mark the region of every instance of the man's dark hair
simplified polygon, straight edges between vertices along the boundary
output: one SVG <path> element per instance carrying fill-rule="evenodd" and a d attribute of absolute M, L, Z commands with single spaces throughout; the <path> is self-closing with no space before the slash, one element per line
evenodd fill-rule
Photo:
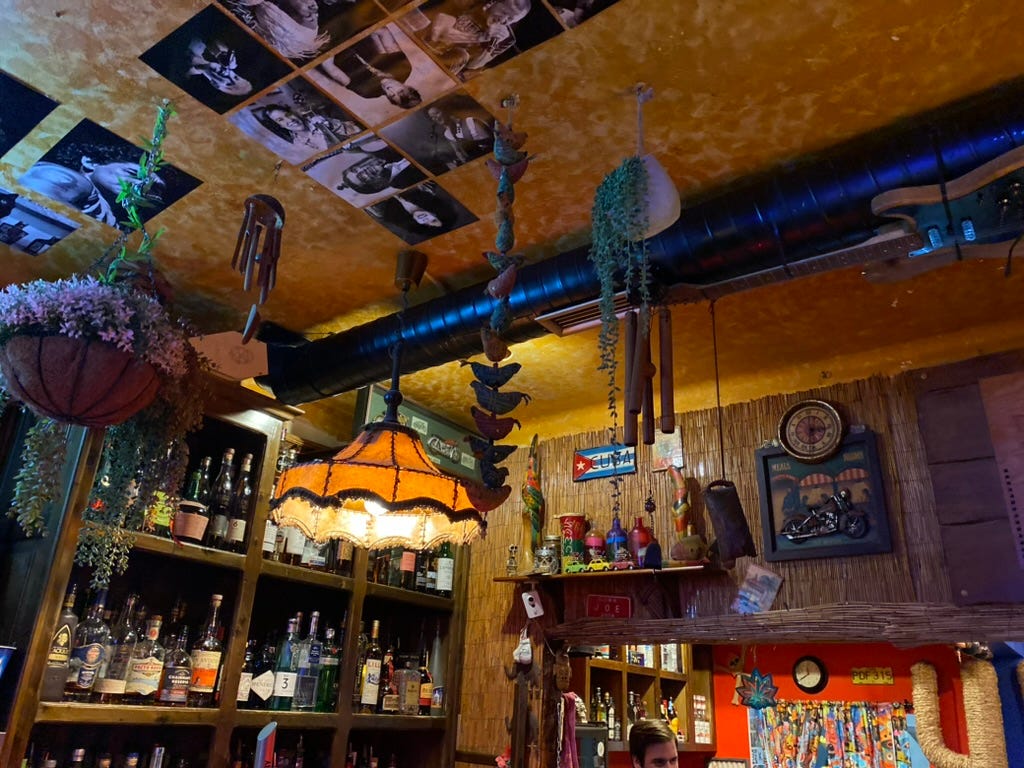
<path fill-rule="evenodd" d="M 656 744 L 668 742 L 675 743 L 676 739 L 675 735 L 667 723 L 660 719 L 645 719 L 637 722 L 632 726 L 629 736 L 629 747 L 631 756 L 637 760 L 642 767 L 648 747 Z"/>

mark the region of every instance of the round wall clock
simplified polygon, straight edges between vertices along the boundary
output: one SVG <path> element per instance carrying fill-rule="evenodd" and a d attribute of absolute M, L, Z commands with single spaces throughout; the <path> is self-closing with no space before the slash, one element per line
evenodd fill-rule
<path fill-rule="evenodd" d="M 803 656 L 795 662 L 792 673 L 794 682 L 799 689 L 807 693 L 819 693 L 826 687 L 829 678 L 828 673 L 823 661 L 813 656 Z"/>
<path fill-rule="evenodd" d="M 841 445 L 845 426 L 839 413 L 831 404 L 818 400 L 806 400 L 797 403 L 786 411 L 779 423 L 779 439 L 784 450 L 798 460 L 811 463 L 823 461 L 833 455 Z"/>

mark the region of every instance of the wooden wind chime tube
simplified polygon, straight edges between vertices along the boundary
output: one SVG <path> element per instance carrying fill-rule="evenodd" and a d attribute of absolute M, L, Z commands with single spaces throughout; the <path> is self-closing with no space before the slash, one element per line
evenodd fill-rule
<path fill-rule="evenodd" d="M 638 439 L 638 418 L 639 408 L 635 412 L 631 408 L 631 394 L 633 390 L 636 373 L 634 362 L 634 350 L 636 342 L 638 321 L 638 313 L 634 310 L 629 310 L 624 317 L 625 359 L 624 410 L 623 443 L 627 446 L 636 446 Z"/>
<path fill-rule="evenodd" d="M 655 372 L 652 360 L 651 349 L 651 330 L 650 315 L 647 314 L 645 323 L 646 331 L 642 339 L 638 337 L 638 344 L 642 343 L 643 387 L 642 394 L 642 438 L 645 445 L 653 445 L 655 438 L 655 428 L 653 383 Z"/>
<path fill-rule="evenodd" d="M 661 413 L 659 424 L 662 433 L 669 434 L 675 431 L 674 399 L 672 333 L 671 314 L 669 307 L 663 306 L 658 309 L 660 384 L 660 401 Z"/>

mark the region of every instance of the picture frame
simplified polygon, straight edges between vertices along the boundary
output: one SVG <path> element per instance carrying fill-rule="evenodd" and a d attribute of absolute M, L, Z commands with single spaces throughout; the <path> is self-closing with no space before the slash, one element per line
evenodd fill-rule
<path fill-rule="evenodd" d="M 768 446 L 757 450 L 757 472 L 762 515 L 763 551 L 766 562 L 886 553 L 892 550 L 890 527 L 886 507 L 882 472 L 878 457 L 876 433 L 865 427 L 849 432 L 835 456 L 821 463 L 807 464 L 795 459 L 778 446 Z M 866 532 L 856 538 L 841 532 L 809 537 L 795 542 L 782 533 L 786 521 L 805 515 L 811 506 L 819 507 L 833 495 L 849 489 L 852 510 L 866 519 Z"/>

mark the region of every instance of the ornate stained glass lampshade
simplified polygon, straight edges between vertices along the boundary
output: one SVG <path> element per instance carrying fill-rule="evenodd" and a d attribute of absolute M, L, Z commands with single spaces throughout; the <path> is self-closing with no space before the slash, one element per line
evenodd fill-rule
<path fill-rule="evenodd" d="M 282 473 L 271 507 L 273 516 L 279 525 L 297 527 L 315 542 L 342 538 L 367 549 L 401 546 L 416 550 L 432 548 L 446 541 L 465 545 L 482 536 L 487 524 L 471 502 L 461 480 L 438 469 L 427 455 L 417 432 L 398 422 L 398 407 L 403 399 L 398 386 L 402 341 L 400 329 L 394 348 L 391 387 L 384 397 L 387 408 L 382 421 L 365 424 L 356 439 L 329 460 L 296 465 Z M 396 284 L 403 290 L 403 305 L 409 286 L 420 283 L 426 264 L 426 256 L 415 251 L 400 254 Z"/>

